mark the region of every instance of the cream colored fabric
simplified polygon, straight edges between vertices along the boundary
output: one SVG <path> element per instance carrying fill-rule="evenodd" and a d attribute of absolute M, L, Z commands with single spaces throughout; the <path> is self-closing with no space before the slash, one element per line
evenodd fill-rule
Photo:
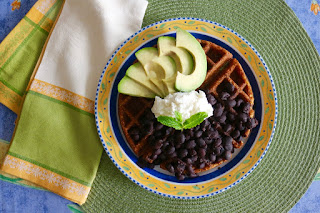
<path fill-rule="evenodd" d="M 94 101 L 98 80 L 106 63 L 112 54 L 119 45 L 132 34 L 140 29 L 147 4 L 147 0 L 66 0 L 62 13 L 52 34 L 49 41 L 41 63 L 37 72 L 35 78 L 63 88 Z"/>

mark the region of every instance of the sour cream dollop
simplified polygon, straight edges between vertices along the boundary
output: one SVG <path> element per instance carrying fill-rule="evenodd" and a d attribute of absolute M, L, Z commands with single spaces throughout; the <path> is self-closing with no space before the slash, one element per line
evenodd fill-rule
<path fill-rule="evenodd" d="M 163 99 L 157 96 L 155 98 L 154 104 L 151 110 L 154 113 L 155 117 L 164 116 L 175 117 L 175 110 L 181 113 L 183 121 L 189 118 L 193 115 L 199 112 L 206 112 L 210 118 L 213 114 L 213 110 L 212 106 L 208 101 L 204 92 L 200 90 L 199 92 L 195 91 L 187 92 L 178 92 L 170 94 Z"/>

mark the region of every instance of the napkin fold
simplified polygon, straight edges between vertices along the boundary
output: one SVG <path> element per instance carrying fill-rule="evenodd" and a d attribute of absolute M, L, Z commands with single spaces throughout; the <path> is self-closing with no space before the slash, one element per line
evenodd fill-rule
<path fill-rule="evenodd" d="M 22 109 L 11 145 L 1 167 L 3 171 L 32 182 L 75 202 L 81 204 L 85 202 L 96 174 L 102 151 L 102 147 L 96 131 L 94 116 L 94 102 L 96 89 L 100 75 L 108 59 L 119 45 L 128 37 L 140 28 L 147 5 L 147 0 L 95 0 L 91 1 L 81 0 L 67 0 L 64 4 L 60 17 L 51 35 L 42 59 L 27 90 Z"/>
<path fill-rule="evenodd" d="M 29 81 L 45 43 L 59 12 L 61 11 L 63 0 L 38 0 L 25 16 L 3 40 L 0 45 L 0 103 L 3 104 L 16 114 L 20 114 L 20 109 L 23 102 L 23 98 Z M 0 141 L 0 164 L 2 163 L 5 155 L 9 149 L 12 132 L 14 128 L 14 123 L 7 123 L 2 129 L 7 137 L 1 139 L 5 139 Z M 0 170 L 0 179 L 16 184 L 22 185 L 34 188 L 35 185 L 27 181 L 8 174 Z M 11 122 L 12 118 L 7 121 L 2 122 Z M 8 110 L 6 111 L 12 115 L 12 113 Z"/>

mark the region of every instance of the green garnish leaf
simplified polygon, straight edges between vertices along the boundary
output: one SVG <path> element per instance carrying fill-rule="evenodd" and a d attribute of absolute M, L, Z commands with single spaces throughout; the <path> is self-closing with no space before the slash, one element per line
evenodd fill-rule
<path fill-rule="evenodd" d="M 189 118 L 183 122 L 182 116 L 180 112 L 175 111 L 175 118 L 167 116 L 160 116 L 157 118 L 158 122 L 162 123 L 162 124 L 176 129 L 177 130 L 190 129 L 200 124 L 208 115 L 206 112 L 200 112 L 193 115 Z"/>
<path fill-rule="evenodd" d="M 177 129 L 175 130 L 179 130 L 183 129 L 182 124 L 182 123 L 178 121 L 174 118 L 167 116 L 160 116 L 157 118 L 158 122 L 163 123 L 161 124 Z"/>
<path fill-rule="evenodd" d="M 201 112 L 197 113 L 193 115 L 183 123 L 183 127 L 186 129 L 190 129 L 200 124 L 208 115 L 206 112 Z"/>
<path fill-rule="evenodd" d="M 176 111 L 175 112 L 176 120 L 181 123 L 183 122 L 182 115 L 180 112 Z"/>

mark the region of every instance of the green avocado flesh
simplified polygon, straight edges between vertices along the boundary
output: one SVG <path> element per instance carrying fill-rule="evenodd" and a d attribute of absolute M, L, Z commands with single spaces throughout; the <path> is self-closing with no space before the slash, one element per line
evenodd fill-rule
<path fill-rule="evenodd" d="M 118 86 L 118 91 L 121 93 L 134 96 L 152 98 L 156 96 L 164 97 L 171 93 L 174 93 L 178 91 L 188 92 L 197 89 L 203 82 L 205 78 L 207 70 L 207 65 L 206 56 L 200 44 L 191 34 L 184 30 L 177 28 L 177 38 L 166 36 L 162 36 L 158 38 L 158 49 L 154 47 L 146 47 L 141 49 L 135 53 L 138 62 L 129 67 L 124 78 L 120 82 Z"/>
<path fill-rule="evenodd" d="M 188 75 L 192 73 L 193 69 L 193 59 L 189 52 L 185 49 L 176 47 L 176 39 L 172 37 L 167 36 L 163 36 L 158 38 L 158 48 L 159 54 L 160 56 L 164 55 L 168 55 L 174 59 L 177 69 L 177 71 L 185 75 Z"/>
<path fill-rule="evenodd" d="M 143 67 L 140 62 L 137 62 L 130 66 L 126 72 L 126 76 L 127 76 L 139 83 L 143 85 L 153 92 L 158 96 L 162 96 L 163 95 L 161 89 L 151 81 L 150 80 Z"/>
<path fill-rule="evenodd" d="M 207 71 L 207 62 L 205 53 L 200 44 L 196 39 L 196 38 L 186 31 L 181 29 L 182 28 L 177 28 L 177 33 L 176 46 L 179 47 L 186 49 L 192 56 L 194 61 L 194 65 L 192 73 L 189 75 L 185 75 L 178 72 L 177 75 L 175 85 L 176 89 L 180 91 L 191 91 L 196 89 L 202 84 L 205 79 Z"/>
<path fill-rule="evenodd" d="M 152 91 L 146 87 L 139 83 L 127 76 L 124 76 L 121 80 L 118 85 L 118 91 L 123 94 L 139 97 L 154 98 L 157 94 Z"/>

